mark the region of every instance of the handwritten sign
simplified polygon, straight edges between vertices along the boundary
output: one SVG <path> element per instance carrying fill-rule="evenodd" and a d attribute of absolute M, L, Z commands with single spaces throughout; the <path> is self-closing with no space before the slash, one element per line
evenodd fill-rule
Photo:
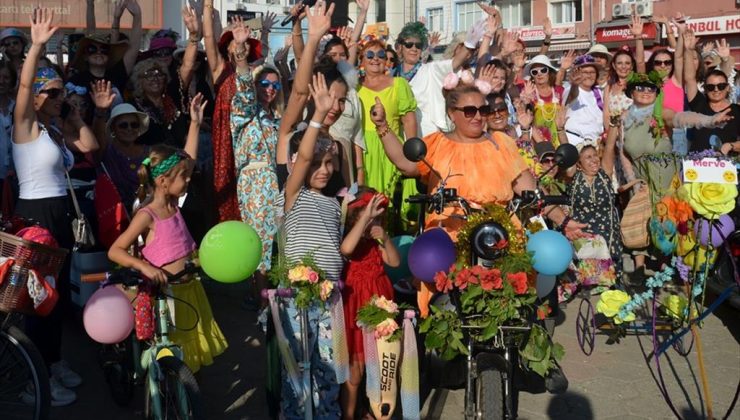
<path fill-rule="evenodd" d="M 715 158 L 705 158 L 697 160 L 683 160 L 683 176 L 684 182 L 691 183 L 697 182 L 710 183 L 737 184 L 737 175 L 737 169 L 733 162 L 728 161 Z"/>

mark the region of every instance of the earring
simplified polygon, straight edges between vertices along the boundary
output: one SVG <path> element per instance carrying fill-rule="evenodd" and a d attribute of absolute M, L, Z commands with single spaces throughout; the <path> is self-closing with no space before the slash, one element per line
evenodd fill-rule
<path fill-rule="evenodd" d="M 361 76 L 359 77 L 363 77 L 367 74 L 366 73 L 364 66 L 361 65 L 358 69 L 358 74 Z"/>

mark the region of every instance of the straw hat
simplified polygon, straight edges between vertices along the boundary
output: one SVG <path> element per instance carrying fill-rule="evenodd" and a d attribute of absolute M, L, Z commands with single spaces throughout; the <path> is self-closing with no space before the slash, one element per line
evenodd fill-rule
<path fill-rule="evenodd" d="M 112 43 L 110 38 L 110 34 L 99 34 L 92 34 L 85 37 L 80 41 L 77 47 L 77 52 L 71 64 L 72 67 L 80 71 L 87 70 L 88 64 L 86 60 L 87 56 L 86 48 L 90 45 L 95 44 L 104 45 L 109 47 L 107 67 L 111 67 L 116 64 L 122 59 L 129 47 L 128 41 L 119 41 Z"/>
<path fill-rule="evenodd" d="M 132 114 L 136 116 L 139 121 L 140 125 L 138 133 L 138 137 L 147 132 L 149 125 L 149 116 L 145 113 L 139 111 L 132 105 L 128 103 L 123 103 L 114 107 L 106 124 L 107 133 L 112 133 L 112 125 L 116 118 L 120 116 Z"/>
<path fill-rule="evenodd" d="M 613 58 L 613 54 L 608 51 L 607 47 L 602 44 L 595 44 L 588 50 L 587 54 L 593 56 L 596 54 L 603 55 L 607 56 L 607 59 L 610 60 Z"/>

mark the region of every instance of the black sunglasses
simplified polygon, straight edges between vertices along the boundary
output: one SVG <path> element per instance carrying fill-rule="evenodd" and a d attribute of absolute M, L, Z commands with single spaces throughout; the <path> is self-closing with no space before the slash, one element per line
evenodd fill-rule
<path fill-rule="evenodd" d="M 500 103 L 490 107 L 490 113 L 491 115 L 508 113 L 508 108 L 506 104 L 504 103 Z"/>
<path fill-rule="evenodd" d="M 51 88 L 49 89 L 40 90 L 38 94 L 46 94 L 49 99 L 55 99 L 65 94 L 65 93 L 64 89 L 58 88 Z"/>
<path fill-rule="evenodd" d="M 722 91 L 726 89 L 729 85 L 728 83 L 724 82 L 723 83 L 713 84 L 706 83 L 705 82 L 704 87 L 707 92 L 718 91 Z"/>
<path fill-rule="evenodd" d="M 490 105 L 484 105 L 479 107 L 471 106 L 457 107 L 453 107 L 454 110 L 461 111 L 463 112 L 466 118 L 473 118 L 478 112 L 482 117 L 486 117 L 491 115 L 492 111 Z"/>
<path fill-rule="evenodd" d="M 277 91 L 281 90 L 281 83 L 277 81 L 273 82 L 272 82 L 268 80 L 264 79 L 259 82 L 259 83 L 261 87 L 266 89 L 267 88 L 271 86 L 272 86 L 273 89 Z"/>
<path fill-rule="evenodd" d="M 17 40 L 13 39 L 15 40 L 7 40 L 3 42 L 2 46 L 4 47 L 8 47 L 16 45 L 21 45 L 22 43 L 21 41 Z"/>
<path fill-rule="evenodd" d="M 158 69 L 152 69 L 143 73 L 143 77 L 149 79 L 162 78 L 166 77 L 166 74 Z"/>
<path fill-rule="evenodd" d="M 371 60 L 377 57 L 379 59 L 386 59 L 387 55 L 385 50 L 380 50 L 376 52 L 370 50 L 368 51 L 367 51 L 365 55 L 366 59 Z"/>
<path fill-rule="evenodd" d="M 667 59 L 669 60 L 654 60 L 654 66 L 670 66 L 673 64 L 673 60 L 671 59 Z"/>
<path fill-rule="evenodd" d="M 122 121 L 124 122 L 119 122 L 116 126 L 120 129 L 125 130 L 130 128 L 136 130 L 140 128 L 140 124 L 138 121 L 132 122 Z"/>
<path fill-rule="evenodd" d="M 539 74 L 548 74 L 549 72 L 549 68 L 547 67 L 543 67 L 539 68 L 534 68 L 530 70 L 530 75 L 533 76 L 533 77 L 538 75 Z"/>
<path fill-rule="evenodd" d="M 657 92 L 657 87 L 653 86 L 645 85 L 638 85 L 633 89 L 637 92 L 648 93 L 653 93 Z"/>
<path fill-rule="evenodd" d="M 161 58 L 172 56 L 175 50 L 170 48 L 164 48 L 153 51 L 153 55 L 156 57 Z"/>
<path fill-rule="evenodd" d="M 423 48 L 423 44 L 420 42 L 405 42 L 402 44 L 405 48 L 409 48 L 415 47 L 415 48 L 420 50 Z"/>
<path fill-rule="evenodd" d="M 90 55 L 98 53 L 105 55 L 109 53 L 109 48 L 106 46 L 88 45 L 86 48 L 86 53 Z"/>

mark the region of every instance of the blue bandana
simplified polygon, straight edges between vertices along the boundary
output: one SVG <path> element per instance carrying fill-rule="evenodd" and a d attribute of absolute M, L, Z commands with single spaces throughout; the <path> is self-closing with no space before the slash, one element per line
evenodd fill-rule
<path fill-rule="evenodd" d="M 55 70 L 49 67 L 43 67 L 37 69 L 33 84 L 33 91 L 34 95 L 38 95 L 45 85 L 51 81 L 57 80 L 61 82 L 62 80 Z"/>

